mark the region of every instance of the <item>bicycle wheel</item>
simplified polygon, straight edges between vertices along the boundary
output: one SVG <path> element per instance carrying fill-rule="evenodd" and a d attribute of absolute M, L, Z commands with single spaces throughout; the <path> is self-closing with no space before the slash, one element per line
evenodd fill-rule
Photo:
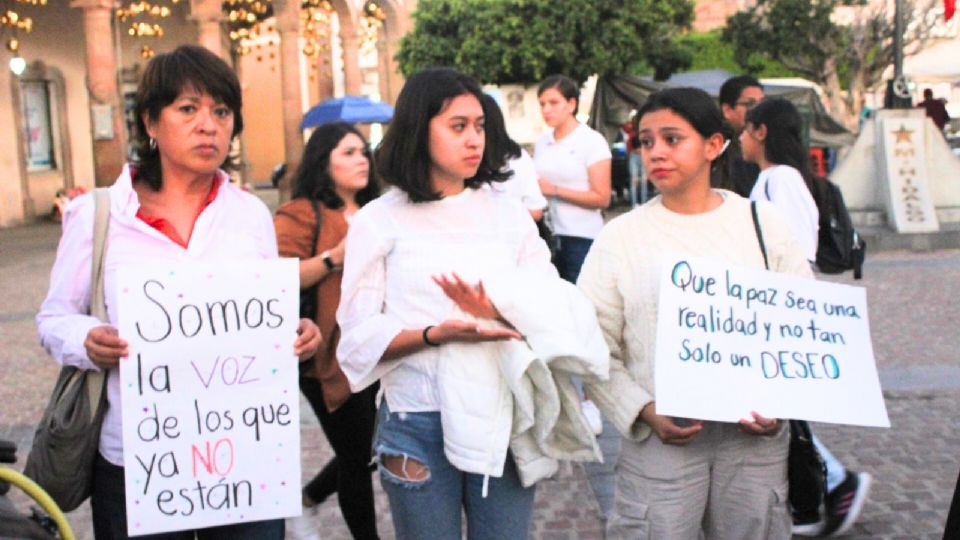
<path fill-rule="evenodd" d="M 62 540 L 75 540 L 75 537 L 67 519 L 54 500 L 38 485 L 31 479 L 13 469 L 6 467 L 0 467 L 0 481 L 5 481 L 21 490 L 37 503 L 44 512 L 53 520 L 56 525 Z"/>

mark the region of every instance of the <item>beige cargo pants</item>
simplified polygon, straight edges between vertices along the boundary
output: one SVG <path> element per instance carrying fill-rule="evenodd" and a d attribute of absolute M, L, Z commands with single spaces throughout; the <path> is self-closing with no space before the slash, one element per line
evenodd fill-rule
<path fill-rule="evenodd" d="M 614 507 L 607 526 L 607 537 L 613 539 L 646 540 L 778 540 L 790 538 L 791 522 L 787 505 L 787 462 L 789 430 L 785 425 L 776 436 L 756 436 L 742 433 L 736 424 L 705 422 L 704 429 L 686 446 L 664 445 L 655 434 L 639 443 L 623 439 L 616 471 L 616 490 Z"/>

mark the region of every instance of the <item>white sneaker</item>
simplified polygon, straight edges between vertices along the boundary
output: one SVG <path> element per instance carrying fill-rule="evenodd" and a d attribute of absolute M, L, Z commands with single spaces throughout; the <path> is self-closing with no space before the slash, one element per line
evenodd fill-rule
<path fill-rule="evenodd" d="M 592 430 L 595 435 L 600 435 L 603 431 L 603 426 L 601 413 L 594 403 L 590 400 L 583 400 L 581 403 L 581 410 Z"/>
<path fill-rule="evenodd" d="M 316 520 L 318 513 L 317 506 L 308 508 L 304 506 L 302 515 L 291 517 L 286 519 L 286 538 L 294 540 L 322 540 L 316 524 Z"/>

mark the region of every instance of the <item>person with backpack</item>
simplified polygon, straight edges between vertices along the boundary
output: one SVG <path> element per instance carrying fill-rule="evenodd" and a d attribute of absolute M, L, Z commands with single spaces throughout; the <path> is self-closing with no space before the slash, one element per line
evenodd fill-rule
<path fill-rule="evenodd" d="M 814 195 L 817 191 L 807 148 L 802 139 L 803 122 L 799 112 L 790 101 L 779 98 L 769 98 L 759 103 L 748 111 L 745 118 L 745 126 L 740 138 L 744 159 L 757 164 L 761 172 L 750 194 L 750 200 L 771 202 L 790 226 L 812 268 L 817 269 L 820 217 Z M 834 536 L 845 533 L 855 522 L 868 495 L 872 480 L 869 473 L 848 471 L 813 434 L 812 441 L 825 462 L 827 477 L 824 515 L 794 513 L 794 534 L 806 536 Z"/>

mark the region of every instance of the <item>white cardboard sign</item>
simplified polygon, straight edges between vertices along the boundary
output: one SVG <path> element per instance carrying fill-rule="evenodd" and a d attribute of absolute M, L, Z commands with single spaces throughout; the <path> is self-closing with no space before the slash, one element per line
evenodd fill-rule
<path fill-rule="evenodd" d="M 233 262 L 229 263 L 125 267 L 120 269 L 117 292 L 120 335 L 129 342 L 129 357 L 121 360 L 120 369 L 127 519 L 130 536 L 294 516 L 301 512 L 298 364 L 293 349 L 298 321 L 299 284 L 296 259 Z"/>
<path fill-rule="evenodd" d="M 725 265 L 710 259 L 668 257 L 661 280 L 658 314 L 655 375 L 657 413 L 669 416 L 728 422 L 751 418 L 751 410 L 767 417 L 881 427 L 889 427 L 871 343 L 865 289 L 749 268 Z"/>

